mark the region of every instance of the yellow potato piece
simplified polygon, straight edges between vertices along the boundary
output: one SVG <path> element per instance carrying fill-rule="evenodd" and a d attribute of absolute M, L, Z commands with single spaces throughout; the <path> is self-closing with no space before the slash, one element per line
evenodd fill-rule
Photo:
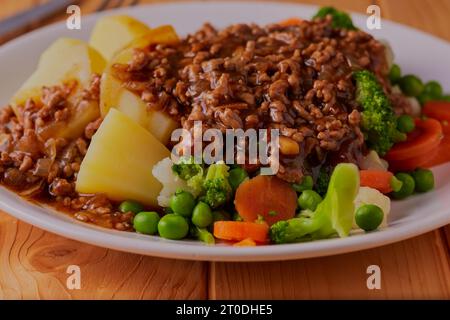
<path fill-rule="evenodd" d="M 52 123 L 38 132 L 41 138 L 45 140 L 51 137 L 58 137 L 71 139 L 79 137 L 83 134 L 87 124 L 97 119 L 100 115 L 99 109 L 98 102 L 94 101 L 88 101 L 78 104 L 71 104 L 71 116 L 67 121 L 61 122 Z"/>
<path fill-rule="evenodd" d="M 95 73 L 101 74 L 105 67 L 106 63 L 102 56 L 94 49 L 81 40 L 68 38 L 60 38 L 53 43 L 47 50 L 42 53 L 36 70 L 26 81 L 16 93 L 11 100 L 10 104 L 17 114 L 17 105 L 23 104 L 28 99 L 39 100 L 41 95 L 43 86 L 50 86 L 59 85 L 76 80 L 81 90 L 89 86 L 92 74 Z"/>
<path fill-rule="evenodd" d="M 144 23 L 129 16 L 123 15 L 118 15 L 116 16 L 106 16 L 100 19 L 96 24 L 91 34 L 89 44 L 99 52 L 107 61 L 111 60 L 116 53 L 125 47 L 131 42 L 137 38 L 140 37 L 150 31 L 150 28 Z"/>
<path fill-rule="evenodd" d="M 151 171 L 154 165 L 162 159 L 170 156 L 170 151 L 146 130 L 118 110 L 111 109 L 93 138 L 79 171 L 76 184 L 76 190 L 80 193 L 104 193 L 111 199 L 120 201 L 129 199 L 138 201 L 146 205 L 157 206 L 157 198 L 162 186 L 153 176 Z"/>
<path fill-rule="evenodd" d="M 21 117 L 17 107 L 24 104 L 30 98 L 39 103 L 42 93 L 42 87 L 47 86 L 62 85 L 66 83 L 76 82 L 76 86 L 71 94 L 67 99 L 70 112 L 70 116 L 68 120 L 62 123 L 52 123 L 39 132 L 44 139 L 51 137 L 76 138 L 82 134 L 87 124 L 100 116 L 99 106 L 97 102 L 93 101 L 86 101 L 80 104 L 81 94 L 90 84 L 93 73 L 101 74 L 105 67 L 106 63 L 101 55 L 94 49 L 90 47 L 84 42 L 78 39 L 62 38 L 53 43 L 41 56 L 36 70 L 21 87 L 13 97 L 10 103 L 17 116 Z"/>
<path fill-rule="evenodd" d="M 109 64 L 102 77 L 100 99 L 100 108 L 102 116 L 105 116 L 111 108 L 117 108 L 145 128 L 164 144 L 168 143 L 172 131 L 178 127 L 178 123 L 162 111 L 148 110 L 147 106 L 137 95 L 122 87 L 121 82 L 112 75 L 112 65 L 116 63 L 128 63 L 132 58 L 134 48 L 143 48 L 154 43 L 175 43 L 180 40 L 171 26 L 163 26 L 158 28 L 153 29 L 142 37 L 136 40 L 129 46 L 117 54 Z"/>
<path fill-rule="evenodd" d="M 102 115 L 106 115 L 111 108 L 116 108 L 128 116 L 155 136 L 158 140 L 164 144 L 167 144 L 170 139 L 172 131 L 180 125 L 168 115 L 162 111 L 148 110 L 147 106 L 138 95 L 122 87 L 120 82 L 109 73 L 105 72 L 102 77 L 101 88 L 100 108 Z"/>

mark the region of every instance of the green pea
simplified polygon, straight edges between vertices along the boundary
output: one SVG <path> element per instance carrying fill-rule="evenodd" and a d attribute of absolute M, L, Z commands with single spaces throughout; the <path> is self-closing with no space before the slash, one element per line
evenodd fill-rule
<path fill-rule="evenodd" d="M 306 190 L 311 190 L 313 187 L 314 181 L 313 183 L 313 178 L 310 176 L 304 176 L 301 183 L 297 184 L 293 184 L 292 186 L 296 192 L 302 192 Z"/>
<path fill-rule="evenodd" d="M 233 190 L 236 190 L 241 183 L 248 178 L 248 174 L 247 173 L 244 169 L 240 167 L 236 167 L 236 168 L 230 170 L 228 180 Z"/>
<path fill-rule="evenodd" d="M 183 238 L 187 235 L 189 231 L 189 227 L 188 223 L 184 217 L 180 215 L 176 214 L 167 214 L 161 218 L 158 224 L 158 231 L 160 236 L 167 239 L 178 240 Z"/>
<path fill-rule="evenodd" d="M 424 90 L 423 92 L 428 95 L 433 99 L 435 100 L 439 100 L 442 96 L 443 94 L 443 90 L 441 84 L 436 81 L 430 81 L 425 84 Z"/>
<path fill-rule="evenodd" d="M 415 182 L 412 176 L 406 173 L 398 173 L 394 176 L 403 183 L 400 189 L 400 190 L 391 193 L 392 196 L 396 199 L 403 199 L 413 194 L 415 189 Z"/>
<path fill-rule="evenodd" d="M 355 214 L 355 220 L 357 225 L 362 229 L 366 231 L 372 231 L 377 229 L 381 224 L 383 220 L 384 214 L 381 208 L 375 205 L 367 204 L 358 208 Z"/>
<path fill-rule="evenodd" d="M 424 86 L 421 80 L 417 77 L 413 75 L 406 75 L 400 79 L 399 84 L 401 89 L 406 95 L 416 97 L 420 95 L 423 91 L 424 90 Z"/>
<path fill-rule="evenodd" d="M 131 212 L 135 214 L 137 214 L 142 211 L 143 211 L 144 208 L 143 205 L 135 201 L 130 200 L 126 200 L 119 205 L 119 209 L 122 213 Z"/>
<path fill-rule="evenodd" d="M 193 211 L 192 218 L 192 223 L 197 226 L 201 228 L 204 228 L 210 225 L 213 221 L 213 215 L 209 206 L 205 203 L 200 201 L 195 207 Z"/>
<path fill-rule="evenodd" d="M 415 124 L 414 120 L 411 116 L 407 115 L 402 115 L 397 118 L 397 128 L 400 132 L 404 133 L 408 133 L 412 132 L 415 128 Z"/>
<path fill-rule="evenodd" d="M 140 212 L 134 217 L 133 222 L 133 226 L 136 231 L 140 233 L 151 235 L 155 234 L 157 231 L 157 226 L 160 219 L 160 218 L 157 212 L 150 212 L 142 211 L 144 212 Z"/>
<path fill-rule="evenodd" d="M 174 213 L 178 214 L 184 217 L 190 217 L 192 213 L 192 211 L 195 205 L 195 200 L 192 194 L 186 191 L 182 190 L 178 190 L 170 199 L 170 203 L 169 201 L 170 207 Z"/>
<path fill-rule="evenodd" d="M 401 69 L 397 64 L 393 64 L 389 72 L 389 78 L 392 84 L 394 84 L 398 83 L 401 78 Z"/>
<path fill-rule="evenodd" d="M 298 205 L 303 209 L 308 209 L 312 211 L 313 211 L 317 208 L 318 204 L 322 201 L 322 197 L 316 192 L 312 190 L 306 190 L 301 193 L 301 194 L 298 199 Z"/>
<path fill-rule="evenodd" d="M 434 187 L 434 176 L 431 170 L 425 169 L 418 169 L 411 173 L 411 174 L 414 179 L 415 183 L 415 190 L 418 192 L 426 192 L 432 190 Z"/>

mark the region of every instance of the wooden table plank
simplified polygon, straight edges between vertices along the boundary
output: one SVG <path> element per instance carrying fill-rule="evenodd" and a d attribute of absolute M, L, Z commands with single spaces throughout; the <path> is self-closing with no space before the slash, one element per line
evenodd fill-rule
<path fill-rule="evenodd" d="M 376 0 L 382 9 L 382 16 L 389 19 L 417 28 L 448 40 L 450 40 L 450 25 L 449 21 L 450 9 L 450 0 L 384 0 Z"/>
<path fill-rule="evenodd" d="M 302 260 L 260 263 L 212 263 L 209 282 L 209 297 L 213 299 L 446 299 L 450 298 L 450 270 L 448 262 L 448 252 L 438 231 L 434 231 L 413 239 L 374 249 L 336 256 Z M 381 290 L 368 290 L 366 283 L 368 276 L 366 268 L 371 265 L 378 265 L 381 270 Z"/>
<path fill-rule="evenodd" d="M 41 230 L 19 221 L 1 212 L 0 215 L 0 299 L 203 299 L 207 298 L 207 286 L 206 282 L 207 268 L 207 263 L 155 258 L 121 252 L 89 245 L 61 237 Z M 66 285 L 67 278 L 71 275 L 66 273 L 68 265 L 79 265 L 81 272 L 81 290 L 69 290 Z"/>

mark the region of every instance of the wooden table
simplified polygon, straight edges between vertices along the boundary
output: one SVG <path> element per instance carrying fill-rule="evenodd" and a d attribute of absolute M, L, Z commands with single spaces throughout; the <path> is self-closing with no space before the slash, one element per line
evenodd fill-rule
<path fill-rule="evenodd" d="M 276 299 L 337 299 L 341 298 L 374 299 L 433 299 L 450 299 L 450 269 L 449 265 L 450 227 L 443 228 L 406 241 L 370 250 L 336 256 L 285 262 L 255 263 L 219 263 L 197 262 L 163 259 L 130 254 L 92 246 L 51 234 L 19 221 L 5 213 L 0 213 L 0 299 L 208 299 L 243 299 L 247 298 Z M 422 29 L 450 41 L 450 0 L 358 0 L 326 1 L 313 0 L 298 2 L 321 4 L 331 4 L 349 10 L 364 12 L 370 3 L 381 5 L 383 17 Z M 2 0 L 0 7 L 0 19 L 44 1 L 34 0 Z M 67 290 L 66 283 L 68 265 L 80 265 L 82 272 L 82 288 L 78 290 Z M 366 268 L 373 264 L 381 266 L 381 290 L 368 290 L 366 286 Z M 102 1 L 98 0 L 80 1 L 83 13 L 94 11 Z M 134 0 L 125 0 L 124 5 L 130 4 Z M 63 15 L 46 22 L 62 19 Z M 142 0 L 138 3 L 153 2 Z"/>

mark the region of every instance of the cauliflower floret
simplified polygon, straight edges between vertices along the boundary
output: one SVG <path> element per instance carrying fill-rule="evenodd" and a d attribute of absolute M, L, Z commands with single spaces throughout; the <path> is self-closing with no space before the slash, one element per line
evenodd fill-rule
<path fill-rule="evenodd" d="M 388 163 L 385 160 L 380 158 L 377 152 L 373 150 L 371 150 L 363 159 L 361 163 L 361 169 L 366 170 L 376 170 L 387 171 L 388 167 Z"/>
<path fill-rule="evenodd" d="M 158 204 L 162 207 L 168 207 L 169 205 L 170 197 L 179 189 L 187 191 L 191 193 L 195 196 L 197 196 L 194 190 L 187 185 L 186 181 L 181 179 L 172 171 L 172 167 L 173 163 L 170 158 L 165 158 L 159 162 L 153 167 L 152 172 L 153 175 L 163 186 L 162 190 L 157 198 Z"/>
<path fill-rule="evenodd" d="M 369 187 L 360 187 L 358 194 L 354 200 L 355 206 L 355 210 L 356 210 L 363 205 L 368 204 L 376 205 L 381 208 L 384 214 L 383 221 L 379 227 L 387 227 L 387 219 L 390 212 L 390 199 L 377 190 Z M 353 228 L 357 229 L 359 228 L 354 220 L 353 224 Z"/>

